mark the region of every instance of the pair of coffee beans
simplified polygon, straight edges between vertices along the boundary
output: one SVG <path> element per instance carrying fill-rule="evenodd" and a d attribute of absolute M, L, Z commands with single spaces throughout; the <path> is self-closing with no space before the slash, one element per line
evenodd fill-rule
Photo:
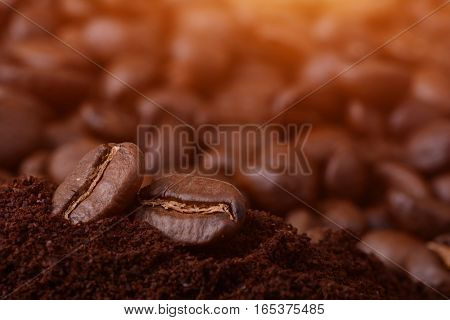
<path fill-rule="evenodd" d="M 157 228 L 165 235 L 176 241 L 192 244 L 205 244 L 214 242 L 232 234 L 237 230 L 244 220 L 246 212 L 246 201 L 243 195 L 232 185 L 226 182 L 206 177 L 187 175 L 174 174 L 159 178 L 139 192 L 139 201 L 141 205 L 137 211 L 136 220 L 148 223 Z M 136 145 L 129 143 L 101 145 L 85 155 L 76 167 L 56 190 L 53 200 L 53 213 L 64 217 L 74 224 L 85 223 L 120 214 L 132 207 L 143 181 L 143 177 L 140 173 L 140 167 L 143 162 L 143 154 Z"/>

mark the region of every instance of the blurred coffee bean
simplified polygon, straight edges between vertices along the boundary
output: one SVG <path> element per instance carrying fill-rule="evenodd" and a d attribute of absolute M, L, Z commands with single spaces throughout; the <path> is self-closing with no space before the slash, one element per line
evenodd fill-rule
<path fill-rule="evenodd" d="M 6 36 L 9 41 L 17 41 L 37 37 L 48 37 L 48 32 L 54 32 L 58 24 L 58 17 L 53 9 L 55 3 L 51 0 L 43 0 L 38 2 L 21 1 L 18 5 L 14 6 L 21 14 L 13 14 L 6 30 Z M 36 24 L 41 26 L 37 28 Z"/>
<path fill-rule="evenodd" d="M 400 136 L 404 136 L 426 124 L 434 120 L 436 120 L 445 114 L 443 112 L 435 108 L 430 107 L 430 105 L 425 102 L 415 99 L 407 99 L 398 105 L 389 116 L 388 123 L 390 131 L 395 134 Z"/>
<path fill-rule="evenodd" d="M 69 143 L 65 144 L 56 149 L 50 156 L 48 160 L 48 174 L 52 181 L 58 184 L 62 183 L 64 180 L 76 166 L 80 160 L 86 154 L 93 149 L 97 147 L 100 143 L 97 141 L 90 139 L 82 139 Z"/>
<path fill-rule="evenodd" d="M 95 13 L 95 6 L 98 1 L 94 2 L 89 0 L 61 0 L 57 3 L 59 11 L 66 17 L 73 19 L 81 19 L 86 18 L 90 16 Z"/>
<path fill-rule="evenodd" d="M 41 145 L 42 141 L 41 136 L 44 124 L 45 116 L 45 109 L 25 93 L 3 87 L 0 87 L 0 167 L 7 168 L 15 167 L 22 158 L 36 149 Z"/>
<path fill-rule="evenodd" d="M 434 192 L 438 198 L 450 205 L 450 173 L 448 173 L 435 177 L 432 181 L 432 187 L 434 191 Z"/>
<path fill-rule="evenodd" d="M 367 168 L 365 164 L 353 148 L 340 148 L 332 154 L 326 165 L 324 175 L 324 185 L 328 194 L 332 196 L 354 198 L 356 199 L 364 193 L 367 181 Z"/>
<path fill-rule="evenodd" d="M 77 114 L 73 114 L 67 118 L 55 121 L 47 124 L 44 129 L 44 133 L 46 144 L 49 148 L 55 148 L 67 143 L 89 136 L 86 129 L 82 118 Z"/>
<path fill-rule="evenodd" d="M 134 21 L 127 21 L 105 16 L 97 16 L 87 22 L 82 28 L 80 40 L 82 46 L 86 49 L 88 56 L 98 62 L 102 62 L 125 53 L 133 51 L 148 50 L 150 53 L 152 48 L 156 43 L 156 36 L 151 27 Z"/>
<path fill-rule="evenodd" d="M 136 138 L 138 122 L 138 116 L 129 110 L 129 106 L 116 105 L 104 103 L 102 104 L 98 104 L 94 102 L 86 102 L 80 108 L 79 115 L 87 129 L 96 136 L 108 141 L 116 142 L 124 140 L 129 141 L 134 141 Z"/>
<path fill-rule="evenodd" d="M 363 236 L 359 245 L 360 249 L 367 253 L 371 253 L 378 257 L 383 263 L 392 268 L 404 267 L 407 259 L 411 253 L 423 246 L 422 242 L 416 238 L 406 233 L 395 230 L 375 230 L 367 233 Z"/>
<path fill-rule="evenodd" d="M 2 184 L 6 182 L 13 177 L 7 172 L 1 169 L 0 170 L 0 184 Z"/>
<path fill-rule="evenodd" d="M 387 195 L 387 199 L 391 215 L 393 219 L 400 228 L 414 233 L 428 239 L 433 237 L 439 234 L 450 230 L 450 206 L 444 203 L 428 198 L 419 198 L 401 191 L 394 190 L 390 190 Z"/>
<path fill-rule="evenodd" d="M 296 209 L 291 211 L 287 214 L 285 219 L 286 223 L 290 224 L 298 230 L 298 234 L 307 233 L 307 231 L 320 226 L 322 224 L 318 216 L 305 209 Z"/>
<path fill-rule="evenodd" d="M 364 209 L 363 213 L 366 217 L 369 230 L 370 229 L 388 229 L 393 227 L 393 224 L 391 220 L 388 208 L 384 205 L 377 205 L 369 207 Z"/>
<path fill-rule="evenodd" d="M 50 153 L 46 150 L 40 150 L 35 152 L 23 160 L 21 164 L 18 172 L 22 175 L 38 177 L 42 178 L 47 177 L 48 172 L 47 171 L 49 157 Z"/>
<path fill-rule="evenodd" d="M 442 286 L 450 283 L 450 271 L 446 270 L 445 266 L 436 254 L 424 246 L 421 246 L 410 253 L 405 262 L 405 267 L 408 272 L 412 274 L 412 280 L 419 281 L 431 286 L 436 287 Z"/>
<path fill-rule="evenodd" d="M 314 162 L 310 162 L 312 172 L 306 172 L 298 171 L 295 173 L 288 171 L 294 169 L 289 167 L 297 164 L 291 161 L 275 164 L 270 161 L 274 161 L 275 157 L 270 156 L 264 163 L 257 165 L 257 168 L 253 170 L 249 169 L 244 171 L 237 172 L 236 180 L 241 189 L 246 192 L 257 207 L 281 215 L 283 215 L 302 204 L 309 204 L 316 199 L 318 183 Z M 262 157 L 267 157 L 267 155 L 262 155 Z"/>
<path fill-rule="evenodd" d="M 449 271 L 450 269 L 450 233 L 448 233 L 439 236 L 427 244 L 428 248 L 437 254 L 441 259 L 446 266 Z"/>
<path fill-rule="evenodd" d="M 442 69 L 430 67 L 419 69 L 415 75 L 412 88 L 413 94 L 415 97 L 433 106 L 449 111 L 450 109 L 450 77 Z"/>
<path fill-rule="evenodd" d="M 350 147 L 351 143 L 350 137 L 345 130 L 335 127 L 321 126 L 323 127 L 313 128 L 313 129 L 307 138 L 305 142 L 304 149 L 305 154 L 308 160 L 315 161 L 319 163 L 322 163 L 326 161 L 339 149 L 346 149 Z"/>
<path fill-rule="evenodd" d="M 70 48 L 55 39 L 37 38 L 39 39 L 30 39 L 12 44 L 8 49 L 8 54 L 17 62 L 28 67 L 46 70 L 56 70 L 66 68 L 76 70 L 81 70 L 90 68 L 92 65 L 79 54 Z"/>
<path fill-rule="evenodd" d="M 105 74 L 102 78 L 100 87 L 101 89 L 101 96 L 106 99 L 116 101 L 128 97 L 135 97 L 139 95 L 135 91 L 139 92 L 147 88 L 155 79 L 157 75 L 157 62 L 151 59 L 152 58 L 142 54 L 126 54 L 128 55 L 121 56 L 114 60 L 112 64 L 106 69 L 111 73 Z"/>
<path fill-rule="evenodd" d="M 90 89 L 89 78 L 80 72 L 59 69 L 49 72 L 45 70 L 3 63 L 0 66 L 0 84 L 9 86 L 26 91 L 36 96 L 51 105 L 54 105 L 57 110 L 63 110 L 79 103 L 82 99 L 86 97 Z"/>
<path fill-rule="evenodd" d="M 449 166 L 450 162 L 450 122 L 446 121 L 437 121 L 428 124 L 411 135 L 407 142 L 407 156 L 410 163 L 418 169 L 427 173 L 432 173 Z"/>
<path fill-rule="evenodd" d="M 350 98 L 355 98 L 361 101 L 366 105 L 371 106 L 375 106 L 383 108 L 390 108 L 402 98 L 407 92 L 410 82 L 410 77 L 408 71 L 400 65 L 391 63 L 386 61 L 369 59 L 353 67 L 343 74 L 339 79 L 339 83 L 343 90 L 347 93 Z"/>
<path fill-rule="evenodd" d="M 428 185 L 422 177 L 407 166 L 403 164 L 394 162 L 384 161 L 385 162 L 380 162 L 375 165 L 375 174 L 385 183 L 385 187 L 400 190 L 413 196 L 419 198 L 428 198 L 431 194 Z"/>
<path fill-rule="evenodd" d="M 320 208 L 325 215 L 325 217 L 322 217 L 323 223 L 330 228 L 334 230 L 339 230 L 343 229 L 348 230 L 357 235 L 361 234 L 366 230 L 367 226 L 367 220 L 359 208 L 355 206 L 352 202 L 344 200 L 336 199 L 329 199 L 322 203 Z"/>
<path fill-rule="evenodd" d="M 353 101 L 348 105 L 347 109 L 346 120 L 349 126 L 355 131 L 362 134 L 369 136 L 380 136 L 384 130 L 384 119 L 380 112 L 374 108 L 370 108 L 364 105 L 358 101 Z"/>
<path fill-rule="evenodd" d="M 132 206 L 143 179 L 140 168 L 142 161 L 142 154 L 136 145 L 128 143 L 120 144 L 107 144 L 99 146 L 84 156 L 65 180 L 58 187 L 53 196 L 53 214 L 62 216 L 74 224 L 85 223 L 120 214 L 125 215 L 128 207 Z"/>

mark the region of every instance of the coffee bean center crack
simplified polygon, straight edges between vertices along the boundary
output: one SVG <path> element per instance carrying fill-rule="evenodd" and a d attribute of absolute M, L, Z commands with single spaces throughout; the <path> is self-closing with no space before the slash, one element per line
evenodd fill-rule
<path fill-rule="evenodd" d="M 143 204 L 154 207 L 161 207 L 167 210 L 172 210 L 180 213 L 187 214 L 193 214 L 208 215 L 216 213 L 225 213 L 229 216 L 230 220 L 235 220 L 228 205 L 223 203 L 213 204 L 186 203 L 182 203 L 174 200 L 158 199 L 153 200 L 143 201 Z"/>
<path fill-rule="evenodd" d="M 71 200 L 68 202 L 67 209 L 63 210 L 65 219 L 69 219 L 70 214 L 85 200 L 90 196 L 99 182 L 114 156 L 115 156 L 120 148 L 121 147 L 117 145 L 111 147 L 106 153 L 90 177 L 86 181 L 86 183 L 81 187 L 79 192 L 75 193 Z"/>

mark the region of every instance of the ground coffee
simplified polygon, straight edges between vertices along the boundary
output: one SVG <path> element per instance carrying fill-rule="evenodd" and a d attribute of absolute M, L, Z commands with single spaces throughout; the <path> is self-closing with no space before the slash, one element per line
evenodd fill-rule
<path fill-rule="evenodd" d="M 390 272 L 376 258 L 367 256 L 356 248 L 354 242 L 342 233 L 329 233 L 319 244 L 312 244 L 306 236 L 296 234 L 295 229 L 283 223 L 281 219 L 263 212 L 249 211 L 246 221 L 239 233 L 227 242 L 210 247 L 192 247 L 172 242 L 148 224 L 135 222 L 130 218 L 111 218 L 75 227 L 61 217 L 51 217 L 51 199 L 54 188 L 42 180 L 29 178 L 11 182 L 0 187 L 0 293 L 2 298 L 19 299 L 92 299 L 96 298 L 123 299 L 165 299 L 170 298 L 199 299 L 282 299 L 287 298 L 310 299 L 404 299 L 437 297 L 421 286 L 410 281 L 406 274 Z M 53 264 L 53 269 L 42 272 Z"/>

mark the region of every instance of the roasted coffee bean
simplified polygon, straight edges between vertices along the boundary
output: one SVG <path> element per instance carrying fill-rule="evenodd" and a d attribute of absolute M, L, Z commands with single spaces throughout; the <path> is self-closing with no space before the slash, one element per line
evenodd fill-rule
<path fill-rule="evenodd" d="M 84 138 L 88 138 L 88 132 L 86 128 L 82 118 L 78 114 L 74 114 L 66 118 L 61 120 L 57 120 L 53 122 L 47 124 L 44 129 L 44 133 L 46 144 L 49 148 L 57 148 L 67 143 L 73 142 Z"/>
<path fill-rule="evenodd" d="M 434 252 L 439 256 L 446 266 L 449 271 L 450 269 L 450 233 L 448 233 L 439 236 L 427 244 L 428 248 Z"/>
<path fill-rule="evenodd" d="M 442 286 L 450 284 L 450 271 L 446 269 L 445 265 L 435 253 L 424 246 L 417 248 L 409 254 L 405 262 L 405 269 L 412 274 L 412 280 L 419 281 L 431 286 L 436 287 Z"/>
<path fill-rule="evenodd" d="M 308 160 L 323 164 L 339 149 L 346 149 L 350 148 L 352 143 L 349 134 L 343 129 L 338 127 L 326 126 L 321 126 L 323 127 L 314 128 L 309 135 L 305 142 L 304 149 L 305 154 Z"/>
<path fill-rule="evenodd" d="M 366 208 L 363 211 L 363 213 L 366 217 L 369 230 L 370 229 L 388 229 L 393 228 L 393 224 L 391 220 L 388 208 L 383 204 L 381 205 L 377 205 Z"/>
<path fill-rule="evenodd" d="M 157 179 L 139 192 L 139 200 L 143 206 L 136 215 L 136 220 L 147 222 L 175 241 L 192 244 L 207 244 L 224 238 L 236 232 L 244 220 L 246 213 L 246 200 L 239 190 L 229 183 L 210 178 L 197 176 L 174 174 Z"/>
<path fill-rule="evenodd" d="M 374 254 L 384 263 L 390 267 L 394 268 L 403 267 L 405 264 L 407 259 L 411 253 L 423 246 L 423 243 L 415 237 L 397 230 L 375 230 L 377 231 L 372 231 L 364 235 L 359 246 L 365 252 Z"/>
<path fill-rule="evenodd" d="M 138 54 L 128 54 L 117 58 L 107 69 L 109 70 L 111 74 L 105 74 L 102 78 L 100 86 L 101 90 L 101 96 L 108 100 L 117 101 L 122 99 L 126 100 L 127 96 L 131 98 L 137 96 L 136 92 L 133 90 L 141 91 L 145 89 L 156 79 L 158 70 L 157 59 L 152 59 L 146 55 Z"/>
<path fill-rule="evenodd" d="M 338 80 L 340 85 L 350 98 L 355 98 L 361 101 L 366 105 L 387 108 L 391 107 L 401 99 L 407 92 L 410 82 L 410 76 L 408 70 L 400 65 L 391 63 L 386 61 L 369 59 L 345 72 Z"/>
<path fill-rule="evenodd" d="M 400 136 L 404 136 L 416 130 L 430 122 L 439 118 L 445 116 L 445 112 L 436 108 L 432 108 L 428 103 L 415 99 L 410 98 L 404 101 L 395 108 L 389 116 L 388 125 L 391 132 Z"/>
<path fill-rule="evenodd" d="M 330 196 L 354 198 L 356 199 L 364 193 L 367 181 L 367 173 L 368 171 L 364 162 L 353 148 L 340 148 L 333 154 L 331 156 L 326 165 L 324 175 L 324 183 L 326 190 Z"/>
<path fill-rule="evenodd" d="M 77 165 L 82 158 L 90 151 L 97 147 L 102 143 L 93 139 L 86 138 L 67 143 L 54 150 L 48 158 L 48 166 L 47 170 L 49 178 L 54 182 L 58 184 L 62 183 L 66 177 L 70 174 Z"/>
<path fill-rule="evenodd" d="M 426 102 L 431 105 L 445 110 L 450 112 L 450 93 L 449 89 L 450 85 L 450 77 L 442 70 L 435 68 L 424 68 L 419 70 L 418 70 L 414 77 L 413 85 L 412 87 L 413 95 L 422 101 Z"/>
<path fill-rule="evenodd" d="M 438 198 L 450 205 L 450 173 L 448 173 L 435 177 L 432 181 L 432 187 L 434 192 Z"/>
<path fill-rule="evenodd" d="M 321 211 L 326 215 L 322 217 L 323 223 L 328 227 L 334 230 L 338 230 L 343 229 L 348 230 L 357 235 L 362 234 L 366 230 L 367 226 L 367 219 L 362 213 L 360 209 L 351 202 L 349 201 L 337 199 L 329 199 L 324 202 L 321 206 Z"/>
<path fill-rule="evenodd" d="M 141 152 L 136 145 L 128 143 L 120 144 L 104 144 L 91 151 L 81 159 L 77 166 L 56 190 L 53 199 L 53 214 L 62 216 L 74 224 L 89 222 L 117 214 L 126 214 L 125 210 L 131 206 L 142 183 L 143 177 L 140 173 L 140 165 L 143 161 Z"/>
<path fill-rule="evenodd" d="M 374 137 L 381 136 L 384 129 L 384 120 L 383 115 L 374 108 L 368 107 L 358 101 L 353 101 L 348 105 L 347 109 L 346 120 L 349 126 L 355 131 L 364 135 Z"/>
<path fill-rule="evenodd" d="M 297 229 L 299 234 L 306 233 L 308 234 L 308 231 L 323 225 L 318 216 L 312 213 L 305 209 L 295 209 L 287 214 L 285 219 L 286 223 L 290 224 Z"/>
<path fill-rule="evenodd" d="M 86 97 L 89 92 L 90 88 L 89 84 L 90 80 L 89 76 L 79 72 L 70 70 L 59 69 L 51 71 L 23 66 L 1 63 L 0 66 L 0 84 L 13 87 L 17 89 L 21 89 L 34 95 L 51 105 L 64 110 L 78 104 L 82 99 Z"/>
<path fill-rule="evenodd" d="M 375 167 L 375 173 L 383 180 L 385 187 L 400 190 L 418 198 L 425 198 L 431 195 L 430 189 L 425 181 L 422 177 L 407 166 L 400 163 L 384 161 L 376 164 Z"/>
<path fill-rule="evenodd" d="M 46 150 L 39 150 L 27 157 L 21 164 L 18 172 L 22 175 L 30 176 L 39 177 L 43 178 L 47 176 L 48 172 L 47 171 L 49 156 L 49 152 Z"/>
<path fill-rule="evenodd" d="M 88 131 L 89 131 L 94 135 L 107 141 L 115 142 L 124 140 L 129 141 L 135 141 L 137 132 L 138 120 L 137 115 L 121 105 L 107 104 L 98 104 L 94 102 L 86 102 L 79 108 L 79 116 Z"/>
<path fill-rule="evenodd" d="M 412 232 L 425 238 L 431 238 L 439 234 L 450 230 L 450 206 L 442 202 L 429 198 L 419 198 L 401 191 L 395 190 L 390 190 L 387 195 L 387 200 L 389 207 L 391 216 L 400 228 Z"/>
<path fill-rule="evenodd" d="M 410 137 L 407 143 L 407 156 L 410 163 L 421 171 L 428 173 L 432 173 L 449 166 L 450 162 L 450 122 L 446 121 L 438 121 L 427 124 L 428 125 L 417 131 Z"/>
<path fill-rule="evenodd" d="M 17 91 L 0 86 L 0 167 L 8 168 L 15 167 L 22 158 L 39 147 L 42 141 L 41 135 L 44 124 L 44 120 L 45 109 L 40 105 L 35 102 L 35 100 L 22 92 Z"/>

